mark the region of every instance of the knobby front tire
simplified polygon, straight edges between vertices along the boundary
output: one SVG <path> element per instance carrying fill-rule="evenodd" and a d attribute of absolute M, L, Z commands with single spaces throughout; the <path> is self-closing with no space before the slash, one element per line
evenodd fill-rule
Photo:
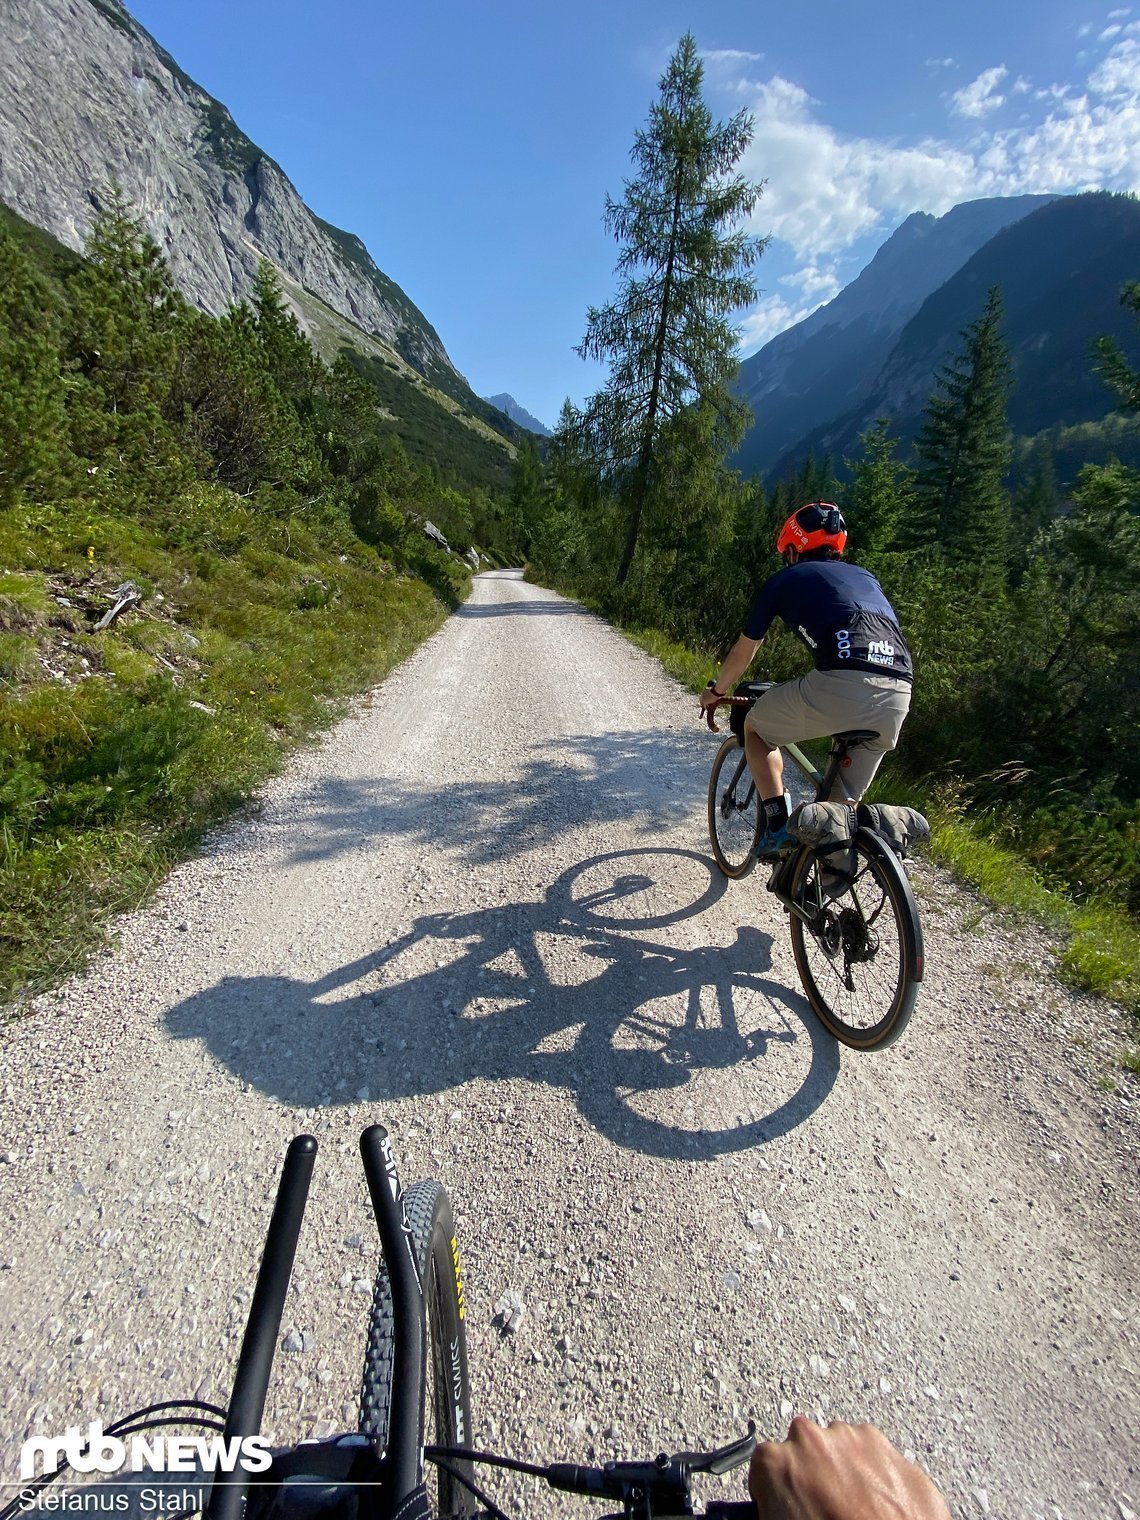
<path fill-rule="evenodd" d="M 833 1038 L 855 1049 L 868 1050 L 888 1046 L 902 1034 L 912 1016 L 923 971 L 923 941 L 917 906 L 903 867 L 891 849 L 869 829 L 859 830 L 849 850 L 827 855 L 809 848 L 802 849 L 795 863 L 790 891 L 793 902 L 814 917 L 810 926 L 792 912 L 790 923 L 793 951 L 799 975 L 814 1013 Z"/>
<path fill-rule="evenodd" d="M 426 1312 L 423 1389 L 424 1400 L 420 1415 L 422 1444 L 445 1446 L 470 1445 L 472 1432 L 467 1355 L 459 1253 L 450 1204 L 445 1190 L 435 1181 L 421 1181 L 404 1191 L 404 1206 L 414 1241 Z M 376 1278 L 361 1392 L 360 1431 L 386 1444 L 391 1414 L 394 1328 L 391 1288 L 386 1265 L 381 1261 Z M 476 1505 L 472 1495 L 449 1473 L 429 1462 L 424 1476 L 435 1517 L 471 1516 Z M 448 1464 L 470 1478 L 473 1470 L 471 1462 L 450 1459 Z"/>
<path fill-rule="evenodd" d="M 738 879 L 748 875 L 755 863 L 755 848 L 763 828 L 763 815 L 757 791 L 747 766 L 743 744 L 734 736 L 729 736 L 722 743 L 714 760 L 708 787 L 708 823 L 711 846 L 718 867 L 729 878 Z"/>

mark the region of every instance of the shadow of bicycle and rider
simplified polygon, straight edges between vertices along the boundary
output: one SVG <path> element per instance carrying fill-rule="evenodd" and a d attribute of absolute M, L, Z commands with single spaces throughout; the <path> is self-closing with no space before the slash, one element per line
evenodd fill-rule
<path fill-rule="evenodd" d="M 608 730 L 597 734 L 538 735 L 529 743 L 520 735 L 512 774 L 470 775 L 472 752 L 478 753 L 480 735 L 470 733 L 445 757 L 432 753 L 422 768 L 402 754 L 400 774 L 322 777 L 300 797 L 304 826 L 290 828 L 286 859 L 311 862 L 365 849 L 381 858 L 392 840 L 413 844 L 428 860 L 441 846 L 459 852 L 468 867 L 499 866 L 535 851 L 561 850 L 566 837 L 584 832 L 604 839 L 612 827 L 658 837 L 663 830 L 686 824 L 692 818 L 694 797 L 702 798 L 719 736 L 663 730 Z M 500 720 L 524 731 L 528 720 L 525 708 Z"/>
<path fill-rule="evenodd" d="M 174 1006 L 167 1019 L 174 1036 L 202 1041 L 220 1062 L 263 1093 L 302 1109 L 384 1102 L 452 1091 L 475 1079 L 521 1079 L 555 1086 L 570 1094 L 586 1120 L 619 1146 L 660 1157 L 699 1159 L 740 1151 L 785 1134 L 819 1108 L 834 1084 L 839 1064 L 836 1044 L 818 1027 L 804 999 L 772 976 L 772 936 L 750 924 L 736 929 L 733 943 L 708 944 L 709 922 L 700 919 L 729 886 L 711 862 L 691 849 L 637 848 L 603 853 L 569 868 L 535 899 L 462 911 L 424 912 L 397 939 L 313 981 L 282 975 L 230 977 Z"/>

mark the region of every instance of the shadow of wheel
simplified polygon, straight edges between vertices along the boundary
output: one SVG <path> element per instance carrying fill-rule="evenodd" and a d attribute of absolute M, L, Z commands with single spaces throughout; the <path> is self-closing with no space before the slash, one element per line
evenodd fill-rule
<path fill-rule="evenodd" d="M 739 929 L 733 947 L 710 946 L 677 929 L 698 917 L 724 894 L 727 883 L 708 859 L 692 850 L 616 850 L 569 869 L 555 885 L 559 912 L 566 925 L 585 937 L 595 935 L 593 952 L 611 963 L 590 988 L 591 1007 L 576 1041 L 577 1065 L 606 1078 L 578 1082 L 579 1106 L 585 1118 L 618 1143 L 651 1154 L 674 1157 L 719 1155 L 744 1150 L 791 1130 L 822 1103 L 833 1086 L 839 1067 L 838 1053 L 801 996 L 764 975 L 771 967 L 771 937 L 750 925 Z"/>

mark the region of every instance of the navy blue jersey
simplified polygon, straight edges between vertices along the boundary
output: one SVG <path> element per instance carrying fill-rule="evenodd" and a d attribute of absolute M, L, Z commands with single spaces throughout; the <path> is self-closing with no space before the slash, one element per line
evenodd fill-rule
<path fill-rule="evenodd" d="M 892 675 L 910 682 L 913 677 L 912 661 L 895 613 L 875 577 L 867 569 L 839 560 L 802 560 L 775 573 L 761 588 L 744 624 L 743 634 L 752 639 L 762 639 L 777 616 L 809 647 L 817 670 L 857 670 Z"/>

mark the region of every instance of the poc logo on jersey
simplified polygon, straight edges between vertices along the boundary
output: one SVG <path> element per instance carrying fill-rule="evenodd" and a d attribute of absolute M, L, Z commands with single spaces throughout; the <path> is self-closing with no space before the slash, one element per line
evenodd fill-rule
<path fill-rule="evenodd" d="M 129 1436 L 125 1441 L 104 1433 L 101 1421 L 90 1422 L 85 1435 L 78 1426 L 69 1428 L 63 1437 L 32 1436 L 22 1442 L 20 1454 L 20 1480 L 34 1478 L 38 1456 L 44 1475 L 55 1473 L 65 1462 L 79 1473 L 113 1474 L 123 1470 L 164 1472 L 233 1471 L 237 1466 L 248 1472 L 264 1472 L 272 1462 L 268 1440 L 263 1437 L 225 1438 Z"/>
<path fill-rule="evenodd" d="M 846 629 L 841 629 L 836 632 L 837 647 L 837 651 L 839 659 L 849 659 L 851 656 L 851 640 L 850 631 Z"/>
<path fill-rule="evenodd" d="M 889 641 L 884 640 L 880 641 L 870 641 L 868 649 L 868 658 L 871 662 L 885 664 L 893 664 L 895 657 L 895 648 Z"/>

